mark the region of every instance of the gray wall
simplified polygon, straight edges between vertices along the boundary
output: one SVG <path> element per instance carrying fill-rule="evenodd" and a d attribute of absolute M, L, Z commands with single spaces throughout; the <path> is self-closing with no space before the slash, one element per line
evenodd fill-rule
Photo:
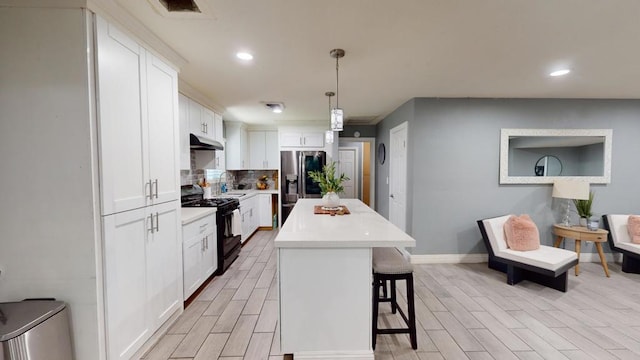
<path fill-rule="evenodd" d="M 594 212 L 597 216 L 607 213 L 640 213 L 640 189 L 637 185 L 640 172 L 636 157 L 640 152 L 640 100 L 513 99 L 448 99 L 416 98 L 404 104 L 377 125 L 377 141 L 388 146 L 390 129 L 404 121 L 409 121 L 408 156 L 408 185 L 407 230 L 417 241 L 416 248 L 410 251 L 416 254 L 461 254 L 485 252 L 475 220 L 510 213 L 529 213 L 539 227 L 543 244 L 552 244 L 551 225 L 561 219 L 561 202 L 551 198 L 552 185 L 499 185 L 499 148 L 501 128 L 613 128 L 612 167 L 612 182 L 606 185 L 592 185 L 591 189 L 595 191 Z M 377 211 L 388 218 L 388 186 L 386 182 L 390 165 L 386 162 L 376 168 Z M 573 221 L 578 222 L 574 211 Z"/>
<path fill-rule="evenodd" d="M 345 125 L 342 132 L 339 133 L 339 137 L 343 138 L 348 137 L 355 137 L 354 135 L 355 131 L 360 131 L 360 138 L 372 137 L 376 137 L 376 125 Z"/>

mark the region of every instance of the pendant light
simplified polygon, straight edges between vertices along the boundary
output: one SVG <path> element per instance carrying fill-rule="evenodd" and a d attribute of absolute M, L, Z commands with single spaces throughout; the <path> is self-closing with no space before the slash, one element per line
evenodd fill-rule
<path fill-rule="evenodd" d="M 334 131 L 332 130 L 327 130 L 325 133 L 325 139 L 326 143 L 331 144 L 334 142 Z M 329 100 L 329 105 L 330 115 L 332 110 L 331 103 L 331 97 L 335 95 L 335 93 L 333 92 L 327 92 L 326 91 L 325 96 L 327 96 Z"/>
<path fill-rule="evenodd" d="M 342 49 L 334 49 L 329 52 L 331 57 L 336 59 L 336 107 L 331 110 L 331 129 L 334 131 L 342 131 L 344 122 L 344 114 L 343 110 L 339 106 L 339 76 L 338 72 L 339 68 L 339 58 L 343 58 L 346 52 Z"/>

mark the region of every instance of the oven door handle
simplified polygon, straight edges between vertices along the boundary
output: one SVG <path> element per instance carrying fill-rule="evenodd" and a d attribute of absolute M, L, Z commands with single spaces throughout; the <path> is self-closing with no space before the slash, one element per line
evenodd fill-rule
<path fill-rule="evenodd" d="M 222 218 L 223 217 L 229 216 L 233 214 L 233 210 L 231 211 L 229 211 L 221 214 Z"/>

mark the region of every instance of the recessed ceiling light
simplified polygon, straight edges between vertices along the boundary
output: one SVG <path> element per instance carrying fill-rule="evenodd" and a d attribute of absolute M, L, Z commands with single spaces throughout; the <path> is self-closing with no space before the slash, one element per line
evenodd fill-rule
<path fill-rule="evenodd" d="M 248 61 L 253 59 L 253 55 L 247 52 L 238 52 L 236 55 L 239 59 Z"/>
<path fill-rule="evenodd" d="M 554 77 L 558 76 L 562 76 L 567 74 L 570 73 L 571 70 L 569 69 L 561 69 L 563 70 L 559 70 L 551 72 L 549 75 Z"/>

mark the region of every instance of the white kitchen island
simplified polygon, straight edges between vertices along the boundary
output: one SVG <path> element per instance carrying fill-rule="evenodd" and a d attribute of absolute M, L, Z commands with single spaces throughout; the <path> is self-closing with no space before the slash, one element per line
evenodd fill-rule
<path fill-rule="evenodd" d="M 320 199 L 301 199 L 296 204 L 275 240 L 278 253 L 279 314 L 281 351 L 286 354 L 293 353 L 295 359 L 374 359 L 371 341 L 372 328 L 372 273 L 371 256 L 373 247 L 414 247 L 416 241 L 358 199 L 341 199 L 340 203 L 348 208 L 351 215 L 314 215 L 314 206 L 322 204 Z"/>

